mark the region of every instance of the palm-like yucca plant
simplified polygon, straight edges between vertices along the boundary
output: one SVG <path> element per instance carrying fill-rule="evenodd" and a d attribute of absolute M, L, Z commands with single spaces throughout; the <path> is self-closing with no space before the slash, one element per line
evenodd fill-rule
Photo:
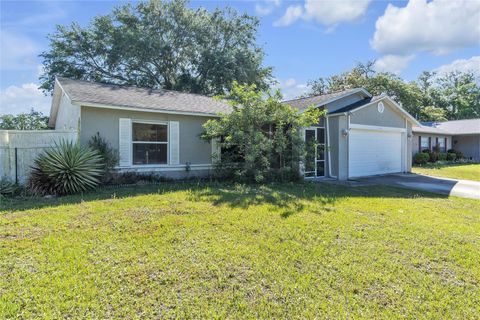
<path fill-rule="evenodd" d="M 100 155 L 95 151 L 87 147 L 81 146 L 80 144 L 67 141 L 62 141 L 55 144 L 55 148 L 48 149 L 36 159 L 30 175 L 29 184 L 32 191 L 37 194 L 54 194 L 61 195 L 79 193 L 93 188 L 99 183 L 99 179 L 103 172 L 104 164 Z"/>
<path fill-rule="evenodd" d="M 10 195 L 14 194 L 17 189 L 17 185 L 16 184 L 5 177 L 1 177 L 3 178 L 0 178 L 0 198 L 5 195 Z"/>

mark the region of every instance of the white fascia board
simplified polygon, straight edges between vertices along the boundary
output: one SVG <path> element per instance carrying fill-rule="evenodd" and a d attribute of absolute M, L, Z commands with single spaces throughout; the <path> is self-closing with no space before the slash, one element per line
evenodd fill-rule
<path fill-rule="evenodd" d="M 51 127 L 55 127 L 57 115 L 62 97 L 62 95 L 65 95 L 70 102 L 71 104 L 71 99 L 68 94 L 64 89 L 61 84 L 58 80 L 56 76 L 54 83 L 55 81 L 52 97 L 52 101 L 49 118 L 48 126 Z"/>
<path fill-rule="evenodd" d="M 120 106 L 103 104 L 89 102 L 77 101 L 71 101 L 74 105 L 87 107 L 100 108 L 119 110 L 123 110 L 140 112 L 161 113 L 166 114 L 189 115 L 195 116 L 214 117 L 221 117 L 217 114 L 210 114 L 194 112 L 179 111 L 167 110 L 163 110 L 147 109 L 131 107 Z"/>

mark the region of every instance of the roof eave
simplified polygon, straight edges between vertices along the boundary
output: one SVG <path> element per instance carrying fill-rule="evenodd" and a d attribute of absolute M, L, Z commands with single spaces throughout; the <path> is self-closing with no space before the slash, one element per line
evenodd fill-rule
<path fill-rule="evenodd" d="M 152 109 L 126 106 L 110 104 L 103 104 L 94 102 L 73 100 L 72 99 L 71 103 L 80 107 L 104 108 L 105 109 L 122 110 L 142 112 L 159 113 L 167 114 L 190 115 L 195 116 L 216 117 L 220 117 L 220 113 L 205 113 L 199 112 L 181 111 L 161 109 Z"/>

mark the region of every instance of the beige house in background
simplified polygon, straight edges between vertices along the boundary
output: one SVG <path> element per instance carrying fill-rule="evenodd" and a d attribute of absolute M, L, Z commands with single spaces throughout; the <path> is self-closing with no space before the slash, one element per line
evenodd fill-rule
<path fill-rule="evenodd" d="M 119 151 L 120 160 L 117 171 L 154 172 L 163 176 L 178 178 L 184 177 L 189 168 L 189 175 L 208 175 L 212 169 L 212 156 L 221 152 L 214 141 L 206 142 L 199 138 L 205 122 L 231 110 L 226 102 L 200 95 L 163 90 L 152 90 L 129 86 L 112 85 L 61 78 L 57 78 L 54 87 L 49 126 L 57 130 L 77 130 L 81 144 L 86 144 L 97 132 Z M 317 125 L 304 129 L 302 133 L 305 140 L 314 140 L 320 147 L 302 165 L 302 173 L 306 179 L 321 178 L 331 178 L 343 180 L 366 176 L 411 171 L 413 147 L 412 128 L 421 126 L 412 116 L 386 95 L 373 96 L 364 89 L 360 88 L 334 93 L 283 102 L 303 112 L 310 105 L 327 110 L 327 115 L 321 119 Z"/>
<path fill-rule="evenodd" d="M 426 149 L 431 150 L 438 145 L 441 152 L 445 152 L 450 149 L 453 149 L 462 152 L 466 158 L 480 163 L 480 119 L 467 119 L 465 120 L 459 120 L 434 123 L 426 123 L 419 127 L 413 129 L 414 136 L 412 154 L 413 155 Z"/>

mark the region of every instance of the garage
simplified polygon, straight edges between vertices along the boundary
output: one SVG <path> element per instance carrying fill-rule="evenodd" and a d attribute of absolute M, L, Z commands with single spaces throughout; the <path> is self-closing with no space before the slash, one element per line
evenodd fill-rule
<path fill-rule="evenodd" d="M 351 128 L 349 134 L 349 149 L 348 156 L 349 178 L 402 172 L 402 156 L 403 150 L 402 145 L 403 137 L 403 133 L 397 129 L 393 128 L 385 128 L 382 130 L 375 130 L 357 129 Z"/>

